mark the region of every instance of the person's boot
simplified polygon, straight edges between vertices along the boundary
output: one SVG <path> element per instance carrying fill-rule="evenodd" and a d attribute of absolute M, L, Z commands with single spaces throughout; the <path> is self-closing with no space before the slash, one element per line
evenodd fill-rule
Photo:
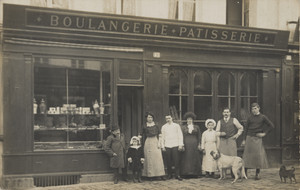
<path fill-rule="evenodd" d="M 142 183 L 141 176 L 141 171 L 138 171 L 138 182 L 141 183 Z"/>
<path fill-rule="evenodd" d="M 205 177 L 208 178 L 209 178 L 209 172 L 206 172 Z"/>
<path fill-rule="evenodd" d="M 136 172 L 134 170 L 133 173 L 132 178 L 134 183 L 136 183 L 136 178 L 135 180 L 136 175 Z"/>
<path fill-rule="evenodd" d="M 115 175 L 114 178 L 114 184 L 117 184 L 119 180 L 117 175 Z"/>
<path fill-rule="evenodd" d="M 256 169 L 255 181 L 256 180 L 260 180 L 259 173 L 260 173 L 260 169 Z"/>
<path fill-rule="evenodd" d="M 122 175 L 123 181 L 128 182 L 129 180 L 128 179 L 128 175 L 126 174 L 124 174 Z"/>

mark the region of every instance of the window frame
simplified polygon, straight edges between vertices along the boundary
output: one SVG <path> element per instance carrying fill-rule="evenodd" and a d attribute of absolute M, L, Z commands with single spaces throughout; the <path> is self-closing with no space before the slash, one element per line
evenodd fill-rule
<path fill-rule="evenodd" d="M 239 120 L 244 122 L 241 117 L 240 113 L 241 109 L 241 99 L 246 97 L 241 95 L 240 91 L 242 87 L 241 81 L 242 77 L 245 73 L 250 73 L 248 74 L 254 73 L 256 77 L 256 92 L 255 99 L 256 97 L 256 102 L 261 103 L 261 88 L 262 84 L 259 79 L 262 78 L 262 72 L 259 70 L 242 70 L 236 69 L 238 70 L 216 69 L 196 68 L 192 67 L 194 68 L 185 69 L 185 71 L 189 75 L 188 80 L 186 85 L 188 85 L 188 100 L 187 111 L 195 112 L 195 101 L 194 97 L 211 97 L 212 105 L 212 112 L 210 118 L 218 119 L 222 117 L 222 112 L 219 113 L 218 108 L 220 102 L 219 99 L 221 97 L 234 98 L 234 107 L 230 108 L 233 113 L 233 116 Z M 211 95 L 198 95 L 194 93 L 194 78 L 197 72 L 201 71 L 208 72 L 210 75 L 212 88 Z M 234 80 L 234 95 L 229 96 L 219 95 L 218 92 L 218 88 L 219 84 L 218 80 L 220 75 L 225 72 L 230 73 Z M 170 73 L 184 70 L 183 68 L 179 67 L 170 67 L 169 72 L 168 78 L 170 81 Z M 204 120 L 195 120 L 196 123 L 204 123 Z M 186 122 L 181 118 L 176 122 L 180 123 Z M 172 107 L 169 100 L 168 104 L 168 108 Z M 170 99 L 170 95 L 174 95 L 168 92 L 168 96 Z M 182 116 L 186 113 L 181 113 Z M 180 104 L 179 107 L 183 107 Z M 252 96 L 248 98 L 253 98 Z"/>

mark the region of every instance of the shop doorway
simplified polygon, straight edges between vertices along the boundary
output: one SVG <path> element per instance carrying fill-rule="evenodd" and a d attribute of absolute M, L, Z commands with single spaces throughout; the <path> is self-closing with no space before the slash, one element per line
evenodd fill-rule
<path fill-rule="evenodd" d="M 143 119 L 143 88 L 141 87 L 130 87 L 126 86 L 126 87 L 121 86 L 123 87 L 118 87 L 118 123 L 120 126 L 121 132 L 126 135 L 125 136 L 126 142 L 130 143 L 130 138 L 137 135 L 141 131 Z"/>

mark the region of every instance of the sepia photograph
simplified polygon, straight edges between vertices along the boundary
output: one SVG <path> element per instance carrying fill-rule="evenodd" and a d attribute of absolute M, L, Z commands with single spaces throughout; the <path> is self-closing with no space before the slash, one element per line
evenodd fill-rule
<path fill-rule="evenodd" d="M 54 190 L 151 189 L 164 190 L 257 189 L 300 190 L 300 131 L 299 48 L 300 0 L 0 0 L 0 190 Z"/>

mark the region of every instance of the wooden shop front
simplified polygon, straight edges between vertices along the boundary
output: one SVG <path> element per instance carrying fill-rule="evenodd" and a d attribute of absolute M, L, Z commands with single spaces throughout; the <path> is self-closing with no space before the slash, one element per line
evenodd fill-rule
<path fill-rule="evenodd" d="M 263 112 L 275 123 L 275 129 L 264 139 L 271 165 L 275 166 L 281 163 L 281 135 L 287 115 L 281 112 L 281 105 L 282 85 L 290 76 L 284 72 L 285 58 L 289 32 L 283 31 L 179 21 L 92 13 L 4 4 L 3 47 L 3 82 L 4 146 L 3 161 L 4 177 L 28 177 L 34 179 L 37 186 L 42 177 L 68 176 L 81 177 L 85 175 L 110 173 L 108 158 L 103 149 L 103 145 L 112 125 L 118 123 L 128 142 L 131 136 L 138 134 L 144 122 L 144 112 L 149 111 L 154 112 L 156 122 L 160 125 L 164 124 L 164 116 L 170 112 L 178 123 L 182 123 L 184 112 L 193 111 L 197 116 L 196 121 L 204 131 L 204 122 L 207 118 L 220 119 L 223 107 L 231 107 L 234 116 L 244 123 L 249 114 L 249 105 L 253 102 L 260 102 Z"/>

